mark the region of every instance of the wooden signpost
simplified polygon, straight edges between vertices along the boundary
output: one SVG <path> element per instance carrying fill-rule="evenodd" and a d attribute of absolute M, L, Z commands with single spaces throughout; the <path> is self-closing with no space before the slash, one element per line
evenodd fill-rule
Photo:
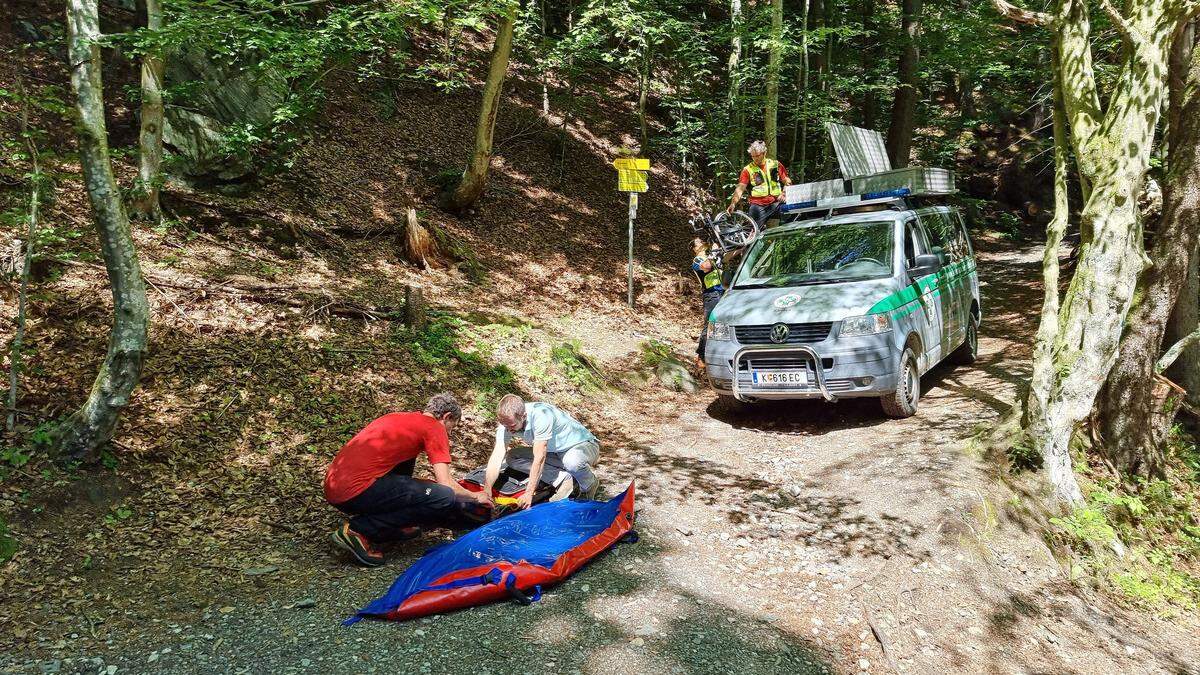
<path fill-rule="evenodd" d="M 612 164 L 618 172 L 618 190 L 629 193 L 628 222 L 628 303 L 630 308 L 634 308 L 634 267 L 633 252 L 634 222 L 637 212 L 639 193 L 648 191 L 648 185 L 647 176 L 650 165 L 649 159 L 628 157 L 615 159 Z"/>

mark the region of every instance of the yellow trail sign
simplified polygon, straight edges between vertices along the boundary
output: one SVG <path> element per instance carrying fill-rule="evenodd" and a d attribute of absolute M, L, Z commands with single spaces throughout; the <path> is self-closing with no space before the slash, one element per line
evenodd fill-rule
<path fill-rule="evenodd" d="M 647 172 L 650 167 L 649 158 L 617 158 L 611 164 L 618 172 L 618 190 L 626 192 L 644 192 L 648 191 Z"/>

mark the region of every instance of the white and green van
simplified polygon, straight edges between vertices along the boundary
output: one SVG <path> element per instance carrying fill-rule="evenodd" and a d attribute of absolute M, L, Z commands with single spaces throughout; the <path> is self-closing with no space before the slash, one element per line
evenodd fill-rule
<path fill-rule="evenodd" d="M 921 376 L 947 357 L 962 365 L 975 361 L 981 308 L 975 256 L 959 210 L 951 206 L 916 206 L 907 197 L 909 189 L 874 195 L 848 196 L 858 203 L 848 206 L 846 197 L 834 200 L 844 208 L 830 208 L 766 230 L 746 250 L 724 297 L 710 314 L 705 355 L 707 373 L 718 394 L 746 402 L 780 399 L 878 397 L 887 415 L 906 418 L 917 411 Z"/>

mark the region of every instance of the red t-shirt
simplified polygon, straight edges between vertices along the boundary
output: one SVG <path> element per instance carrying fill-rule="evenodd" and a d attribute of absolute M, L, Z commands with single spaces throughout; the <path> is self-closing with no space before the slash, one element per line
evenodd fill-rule
<path fill-rule="evenodd" d="M 768 205 L 775 202 L 776 197 L 772 196 L 752 197 L 747 198 L 750 203 L 761 205 Z M 787 180 L 787 176 L 785 168 L 783 164 L 777 162 L 780 184 L 782 189 L 783 183 Z M 750 172 L 744 167 L 739 177 L 739 183 L 745 185 L 749 185 L 750 181 Z"/>
<path fill-rule="evenodd" d="M 340 504 L 362 493 L 378 478 L 388 473 L 400 463 L 414 459 L 423 451 L 431 464 L 451 462 L 449 441 L 445 428 L 438 420 L 418 412 L 390 413 L 372 422 L 352 438 L 337 454 L 327 470 L 324 483 L 324 494 L 330 504 Z"/>

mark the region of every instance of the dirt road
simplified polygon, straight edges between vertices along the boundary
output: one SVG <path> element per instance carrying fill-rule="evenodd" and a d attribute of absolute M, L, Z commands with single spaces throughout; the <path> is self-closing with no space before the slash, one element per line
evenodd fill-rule
<path fill-rule="evenodd" d="M 637 476 L 640 543 L 617 547 L 530 608 L 496 605 L 404 624 L 366 622 L 344 629 L 338 621 L 376 595 L 436 536 L 397 551 L 387 566 L 370 570 L 352 568 L 330 555 L 320 537 L 285 531 L 260 562 L 268 572 L 217 571 L 202 588 L 180 588 L 173 598 L 164 579 L 126 579 L 133 598 L 142 582 L 154 586 L 153 600 L 96 621 L 95 605 L 64 609 L 60 625 L 0 658 L 0 667 L 18 672 L 197 672 L 664 673 L 923 672 L 1182 672 L 1198 662 L 1197 638 L 1174 624 L 1123 610 L 1071 584 L 1027 516 L 1027 498 L 1001 485 L 989 464 L 966 446 L 971 433 L 995 420 L 1024 374 L 1038 293 L 1034 284 L 1039 252 L 1006 250 L 984 256 L 985 318 L 978 365 L 968 369 L 939 368 L 926 377 L 920 414 L 901 422 L 883 418 L 875 401 L 764 404 L 745 411 L 730 411 L 709 393 L 665 395 L 650 388 L 605 412 L 607 454 L 602 470 L 608 492 L 617 492 L 626 476 Z"/>

